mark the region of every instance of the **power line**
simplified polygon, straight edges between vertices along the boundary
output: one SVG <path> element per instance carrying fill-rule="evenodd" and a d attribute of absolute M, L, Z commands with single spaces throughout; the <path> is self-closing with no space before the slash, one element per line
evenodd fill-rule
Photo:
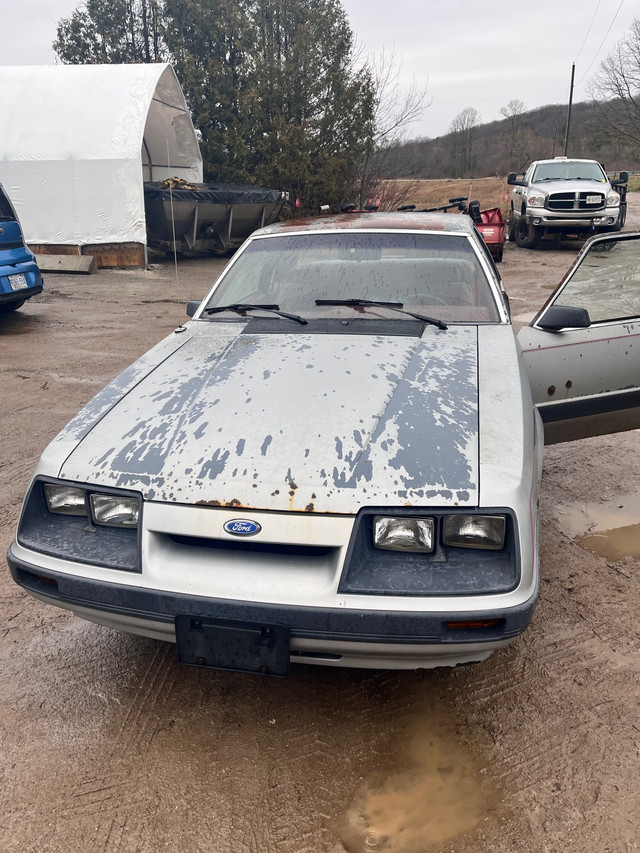
<path fill-rule="evenodd" d="M 598 0 L 597 4 L 587 31 L 579 50 L 574 60 L 575 63 L 580 55 L 583 49 L 593 25 L 596 16 L 600 6 L 601 0 Z"/>
<path fill-rule="evenodd" d="M 624 0 L 621 0 L 617 10 L 615 13 L 610 25 L 605 34 L 590 64 L 580 79 L 575 85 L 578 86 L 584 79 L 593 65 L 595 61 L 607 38 L 624 3 Z"/>

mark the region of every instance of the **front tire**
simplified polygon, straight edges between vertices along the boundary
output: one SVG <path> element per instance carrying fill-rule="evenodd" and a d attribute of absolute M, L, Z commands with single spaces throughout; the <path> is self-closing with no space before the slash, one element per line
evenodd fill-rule
<path fill-rule="evenodd" d="M 515 239 L 516 243 L 519 247 L 532 249 L 536 247 L 540 241 L 542 236 L 542 228 L 539 226 L 535 226 L 529 223 L 522 217 L 517 224 L 515 232 Z"/>

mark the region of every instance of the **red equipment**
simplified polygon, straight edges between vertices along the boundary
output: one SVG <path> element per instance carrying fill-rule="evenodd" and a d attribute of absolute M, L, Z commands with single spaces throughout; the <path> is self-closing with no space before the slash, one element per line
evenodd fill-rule
<path fill-rule="evenodd" d="M 482 236 L 492 256 L 496 262 L 502 261 L 505 239 L 505 222 L 500 208 L 496 207 L 480 211 L 480 215 L 481 221 L 475 221 L 476 228 Z"/>

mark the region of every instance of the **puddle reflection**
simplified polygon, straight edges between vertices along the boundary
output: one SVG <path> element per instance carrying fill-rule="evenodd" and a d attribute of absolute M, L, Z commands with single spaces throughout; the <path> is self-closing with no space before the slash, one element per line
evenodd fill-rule
<path fill-rule="evenodd" d="M 559 509 L 559 520 L 562 527 L 581 547 L 606 559 L 617 561 L 629 556 L 640 560 L 640 491 L 630 495 L 615 497 L 607 501 L 596 502 L 564 506 Z"/>

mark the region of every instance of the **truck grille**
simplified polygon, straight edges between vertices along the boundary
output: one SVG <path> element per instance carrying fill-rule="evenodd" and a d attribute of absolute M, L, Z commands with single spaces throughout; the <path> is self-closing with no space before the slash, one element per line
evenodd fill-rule
<path fill-rule="evenodd" d="M 572 192 L 554 193 L 550 194 L 547 200 L 547 208 L 551 210 L 599 210 L 605 206 L 605 198 L 603 193 L 586 191 L 584 192 Z M 595 203 L 590 200 L 597 199 Z"/>

